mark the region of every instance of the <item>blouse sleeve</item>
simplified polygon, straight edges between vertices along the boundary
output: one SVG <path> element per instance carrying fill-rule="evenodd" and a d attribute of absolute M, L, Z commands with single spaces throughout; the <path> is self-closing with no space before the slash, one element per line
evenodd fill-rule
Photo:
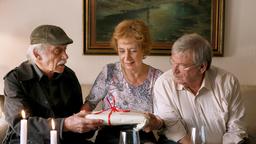
<path fill-rule="evenodd" d="M 99 74 L 94 82 L 94 83 L 89 94 L 86 98 L 85 103 L 89 104 L 92 109 L 95 109 L 98 103 L 105 97 L 107 93 L 108 81 L 109 77 L 108 70 L 109 69 L 108 66 L 105 66 Z"/>

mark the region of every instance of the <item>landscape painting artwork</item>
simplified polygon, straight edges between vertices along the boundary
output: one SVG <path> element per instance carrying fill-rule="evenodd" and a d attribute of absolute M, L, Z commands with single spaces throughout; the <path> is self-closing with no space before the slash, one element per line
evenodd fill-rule
<path fill-rule="evenodd" d="M 110 47 L 109 43 L 115 26 L 121 21 L 125 19 L 139 19 L 144 21 L 149 27 L 153 42 L 151 55 L 170 55 L 172 43 L 181 36 L 186 33 L 199 33 L 210 41 L 213 47 L 213 51 L 216 56 L 222 56 L 223 52 L 223 7 L 224 3 L 223 0 L 85 0 L 84 5 L 84 19 L 85 23 L 84 30 L 84 41 L 85 45 L 84 52 L 86 54 L 115 54 L 114 49 Z"/>

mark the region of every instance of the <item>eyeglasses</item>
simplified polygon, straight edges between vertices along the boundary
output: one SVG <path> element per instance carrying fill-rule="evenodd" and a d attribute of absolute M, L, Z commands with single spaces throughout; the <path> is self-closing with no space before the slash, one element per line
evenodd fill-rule
<path fill-rule="evenodd" d="M 194 67 L 195 67 L 199 66 L 195 64 L 187 65 L 179 63 L 175 63 L 172 59 L 170 59 L 170 63 L 172 68 L 176 68 L 182 71 L 187 71 Z"/>

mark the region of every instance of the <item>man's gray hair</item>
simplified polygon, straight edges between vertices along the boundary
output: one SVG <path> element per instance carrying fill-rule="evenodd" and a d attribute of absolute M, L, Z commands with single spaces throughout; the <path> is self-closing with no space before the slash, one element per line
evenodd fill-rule
<path fill-rule="evenodd" d="M 184 53 L 185 51 L 189 51 L 193 54 L 193 58 L 194 64 L 199 65 L 207 63 L 207 69 L 209 69 L 212 61 L 212 47 L 210 43 L 204 38 L 198 34 L 197 33 L 193 33 L 191 34 L 186 34 L 181 37 L 175 41 L 172 47 L 172 53 L 180 53 L 178 52 Z"/>
<path fill-rule="evenodd" d="M 45 49 L 47 45 L 48 44 L 43 44 L 39 43 L 41 44 L 34 44 L 30 45 L 27 51 L 27 52 L 26 56 L 29 62 L 33 64 L 34 63 L 35 63 L 36 58 L 33 51 L 36 50 L 41 51 Z"/>

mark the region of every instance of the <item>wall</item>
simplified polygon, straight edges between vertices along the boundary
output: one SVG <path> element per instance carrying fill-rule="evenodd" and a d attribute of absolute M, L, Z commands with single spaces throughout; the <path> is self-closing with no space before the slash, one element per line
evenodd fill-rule
<path fill-rule="evenodd" d="M 81 83 L 92 83 L 102 68 L 107 63 L 119 60 L 117 56 L 93 56 L 83 55 L 83 0 L 45 0 L 41 1 L 37 0 L 0 0 L 0 77 L 2 78 L 8 71 L 16 66 L 25 59 L 26 50 L 29 44 L 29 36 L 32 29 L 41 24 L 53 24 L 61 26 L 73 39 L 74 43 L 68 47 L 69 60 L 67 65 L 75 71 Z M 254 0 L 226 0 L 225 17 L 225 34 L 224 57 L 215 57 L 213 60 L 213 64 L 232 72 L 237 76 L 241 84 L 245 84 L 256 85 L 256 33 L 256 19 L 254 18 L 256 1 Z M 147 63 L 159 68 L 164 71 L 169 68 L 168 57 L 166 56 L 150 56 L 144 61 Z M 0 84 L 0 94 L 2 93 L 3 83 L 1 79 Z"/>

